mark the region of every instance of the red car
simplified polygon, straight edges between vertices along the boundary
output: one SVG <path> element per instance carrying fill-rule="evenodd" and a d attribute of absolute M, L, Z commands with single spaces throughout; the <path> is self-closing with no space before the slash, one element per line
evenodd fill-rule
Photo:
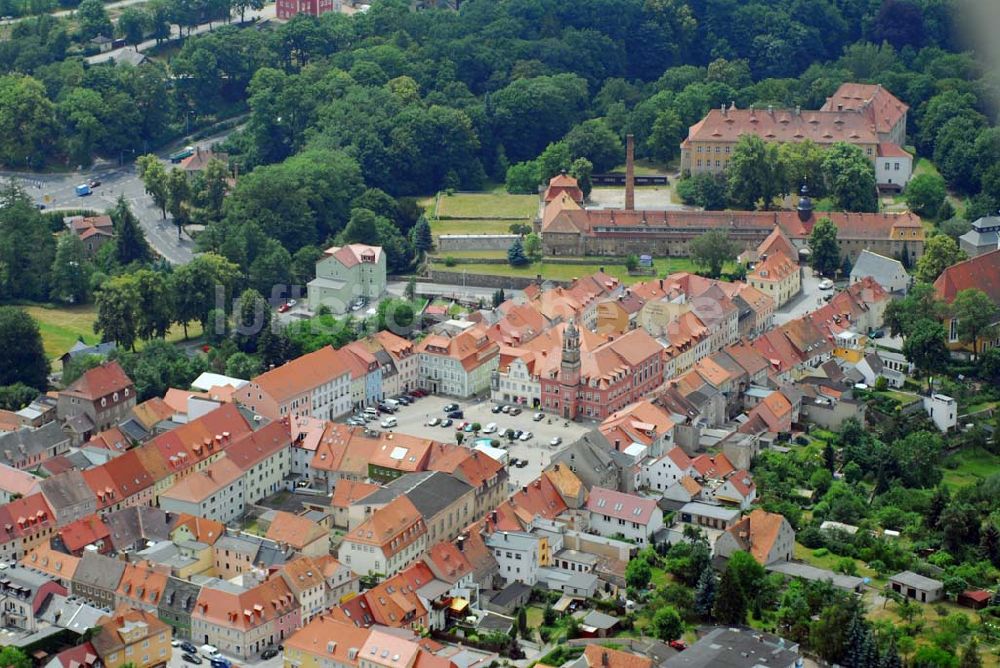
<path fill-rule="evenodd" d="M 427 392 L 421 389 L 415 389 L 410 392 L 412 396 L 420 398 L 423 397 L 427 396 Z"/>
<path fill-rule="evenodd" d="M 687 649 L 687 645 L 686 645 L 685 641 L 678 639 L 671 641 L 668 643 L 670 647 L 678 651 L 683 651 Z"/>
<path fill-rule="evenodd" d="M 279 313 L 284 313 L 288 311 L 291 307 L 292 306 L 288 303 L 283 303 L 283 304 L 279 306 L 277 310 L 278 310 Z"/>

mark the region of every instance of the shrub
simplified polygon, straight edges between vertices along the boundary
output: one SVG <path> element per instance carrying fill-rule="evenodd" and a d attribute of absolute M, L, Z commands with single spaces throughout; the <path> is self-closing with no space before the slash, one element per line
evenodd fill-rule
<path fill-rule="evenodd" d="M 821 558 L 826 556 L 829 554 L 829 550 L 824 547 L 815 550 L 812 552 L 812 556 L 817 558 Z"/>

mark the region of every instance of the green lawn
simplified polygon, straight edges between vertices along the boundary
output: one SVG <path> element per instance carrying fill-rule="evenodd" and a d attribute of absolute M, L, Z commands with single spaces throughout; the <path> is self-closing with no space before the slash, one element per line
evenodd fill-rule
<path fill-rule="evenodd" d="M 96 318 L 96 311 L 93 306 L 50 308 L 39 306 L 27 306 L 23 309 L 37 321 L 42 336 L 45 352 L 49 358 L 55 358 L 63 354 L 81 338 L 88 344 L 97 344 L 100 338 L 93 332 L 93 323 Z"/>
<path fill-rule="evenodd" d="M 92 305 L 75 307 L 26 306 L 22 308 L 38 322 L 46 354 L 53 359 L 62 355 L 80 339 L 89 344 L 94 344 L 100 342 L 100 337 L 94 333 L 93 324 L 97 317 L 96 308 Z M 183 340 L 183 329 L 175 324 L 167 335 L 166 340 L 170 342 L 179 342 Z M 201 324 L 193 323 L 188 326 L 189 339 L 195 339 L 201 336 Z M 137 348 L 141 348 L 143 343 L 137 342 Z"/>
<path fill-rule="evenodd" d="M 462 193 L 449 196 L 441 195 L 436 216 L 441 217 L 458 218 L 477 217 L 494 217 L 498 218 L 527 219 L 534 217 L 538 210 L 539 198 L 534 195 L 513 195 L 500 191 L 476 193 Z"/>
<path fill-rule="evenodd" d="M 952 486 L 960 487 L 978 483 L 992 475 L 1000 473 L 1000 457 L 978 448 L 971 450 L 963 450 L 952 455 L 946 460 L 943 470 L 944 481 Z M 958 467 L 950 467 L 956 463 Z"/>
<path fill-rule="evenodd" d="M 635 162 L 634 174 L 639 175 L 668 175 L 672 170 L 667 166 L 644 159 L 640 159 Z M 626 171 L 626 167 L 623 163 L 610 172 L 623 173 Z"/>
<path fill-rule="evenodd" d="M 430 221 L 431 232 L 435 236 L 446 234 L 508 234 L 510 226 L 515 221 L 505 220 L 477 220 L 455 219 L 441 220 L 435 219 Z M 530 224 L 530 219 L 526 217 L 522 222 Z"/>
<path fill-rule="evenodd" d="M 451 268 L 440 264 L 436 268 L 447 271 L 464 271 L 470 274 L 480 274 L 519 277 L 534 277 L 540 274 L 544 279 L 565 280 L 582 277 L 595 273 L 603 267 L 606 273 L 619 279 L 626 285 L 654 278 L 654 276 L 630 276 L 623 264 L 615 264 L 607 258 L 584 258 L 593 260 L 592 264 L 560 264 L 548 263 L 543 260 L 523 267 L 515 267 L 505 264 L 490 264 L 460 263 Z M 653 263 L 658 276 L 679 272 L 693 272 L 695 267 L 689 258 L 656 258 Z M 486 253 L 497 253 L 500 258 L 506 254 L 502 251 L 482 251 Z M 456 257 L 466 253 L 455 252 Z"/>
<path fill-rule="evenodd" d="M 542 607 L 535 605 L 531 605 L 526 608 L 526 622 L 529 629 L 533 629 L 540 628 L 542 624 L 544 616 L 544 610 Z"/>
<path fill-rule="evenodd" d="M 904 406 L 920 401 L 920 397 L 914 394 L 896 391 L 897 390 L 887 390 L 874 392 L 873 394 L 893 399 L 897 401 Z"/>
<path fill-rule="evenodd" d="M 831 570 L 835 570 L 837 563 L 841 561 L 844 557 L 829 553 L 820 557 L 813 556 L 813 550 L 795 542 L 794 558 L 800 560 L 817 568 L 821 568 Z M 857 576 L 875 578 L 877 574 L 871 569 L 861 560 L 855 560 L 857 567 Z"/>

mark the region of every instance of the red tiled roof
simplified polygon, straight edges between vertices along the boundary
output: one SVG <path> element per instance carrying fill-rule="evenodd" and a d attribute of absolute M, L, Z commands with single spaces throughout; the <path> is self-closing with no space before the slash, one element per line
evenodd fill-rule
<path fill-rule="evenodd" d="M 596 486 L 591 489 L 587 502 L 586 508 L 590 512 L 644 525 L 649 523 L 657 507 L 656 500 L 636 496 Z"/>
<path fill-rule="evenodd" d="M 134 392 L 133 383 L 116 361 L 109 361 L 89 370 L 67 388 L 60 393 L 74 396 L 92 401 L 109 395 L 116 391 L 123 392 L 128 388 L 130 392 Z"/>
<path fill-rule="evenodd" d="M 828 111 L 834 111 L 841 105 L 843 109 L 861 111 L 869 121 L 874 124 L 876 131 L 880 133 L 889 133 L 908 110 L 908 106 L 879 84 L 867 84 L 846 82 L 842 84 L 834 94 L 827 99 L 822 109 Z"/>
<path fill-rule="evenodd" d="M 1000 249 L 958 263 L 945 269 L 935 282 L 934 285 L 937 298 L 951 304 L 961 290 L 972 289 L 978 289 L 986 293 L 995 304 L 1000 305 Z"/>

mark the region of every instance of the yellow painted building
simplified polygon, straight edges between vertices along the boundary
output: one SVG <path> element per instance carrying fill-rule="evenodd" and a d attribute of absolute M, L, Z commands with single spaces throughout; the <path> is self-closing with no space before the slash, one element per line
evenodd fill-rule
<path fill-rule="evenodd" d="M 154 668 L 166 665 L 170 658 L 171 650 L 172 631 L 170 626 L 158 619 L 156 615 L 143 611 L 125 607 L 117 609 L 111 616 L 102 618 L 99 631 L 92 639 L 92 643 L 106 668 L 118 668 L 130 663 L 137 668 Z"/>

